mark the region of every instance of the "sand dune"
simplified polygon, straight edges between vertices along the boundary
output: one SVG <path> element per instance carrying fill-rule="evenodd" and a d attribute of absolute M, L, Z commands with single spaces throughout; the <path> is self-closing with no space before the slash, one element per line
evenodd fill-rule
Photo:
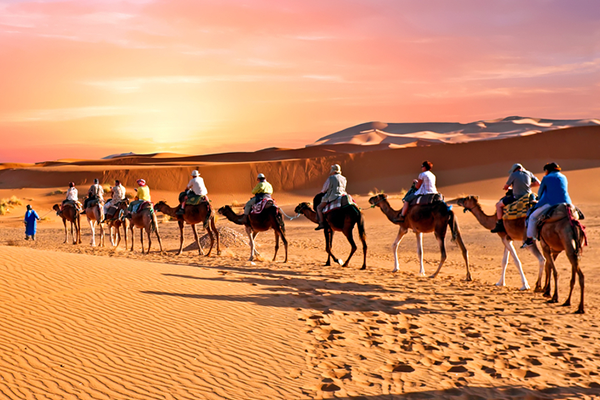
<path fill-rule="evenodd" d="M 370 145 L 388 145 L 396 148 L 413 146 L 420 140 L 424 139 L 431 143 L 457 143 L 524 136 L 546 131 L 573 127 L 596 126 L 600 125 L 600 120 L 596 119 L 568 120 L 553 120 L 513 116 L 501 119 L 480 121 L 465 124 L 459 123 L 394 123 L 372 122 L 358 125 L 326 136 L 316 141 L 312 146 L 340 144 Z"/>

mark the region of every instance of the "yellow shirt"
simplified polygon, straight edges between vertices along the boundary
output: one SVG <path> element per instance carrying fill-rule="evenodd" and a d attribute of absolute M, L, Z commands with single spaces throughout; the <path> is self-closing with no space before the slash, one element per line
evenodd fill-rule
<path fill-rule="evenodd" d="M 137 188 L 137 196 L 139 200 L 150 201 L 151 201 L 150 190 L 151 189 L 147 186 L 142 186 Z"/>
<path fill-rule="evenodd" d="M 267 194 L 271 194 L 273 193 L 273 189 L 270 183 L 269 183 L 265 181 L 264 182 L 260 182 L 256 185 L 252 191 L 252 194 L 263 194 L 261 193 Z"/>

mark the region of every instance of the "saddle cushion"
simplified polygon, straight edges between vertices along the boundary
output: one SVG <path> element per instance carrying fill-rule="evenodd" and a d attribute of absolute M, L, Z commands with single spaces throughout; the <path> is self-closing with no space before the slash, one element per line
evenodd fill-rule
<path fill-rule="evenodd" d="M 563 203 L 563 204 L 556 205 L 549 208 L 540 218 L 540 222 L 553 222 L 569 217 L 570 214 L 575 221 L 580 219 L 579 211 L 574 205 L 570 204 Z"/>
<path fill-rule="evenodd" d="M 136 201 L 131 202 L 128 208 L 132 213 L 136 213 L 146 209 L 150 209 L 151 214 L 154 213 L 154 206 L 152 202 L 138 200 Z"/>
<path fill-rule="evenodd" d="M 252 206 L 251 213 L 252 214 L 259 214 L 265 209 L 272 206 L 276 206 L 274 199 L 270 198 L 265 198 L 260 201 Z"/>
<path fill-rule="evenodd" d="M 532 193 L 524 195 L 515 201 L 504 207 L 503 216 L 503 220 L 513 220 L 526 217 L 529 211 L 536 201 L 536 195 Z"/>
<path fill-rule="evenodd" d="M 356 206 L 358 209 L 358 206 L 355 201 L 354 201 L 350 195 L 342 195 L 344 196 L 339 196 L 338 198 L 331 202 L 327 203 L 323 210 L 323 213 L 327 213 L 336 209 L 348 207 L 346 206 Z"/>
<path fill-rule="evenodd" d="M 410 206 L 419 205 L 427 205 L 436 202 L 443 202 L 444 200 L 443 195 L 440 193 L 437 193 L 433 194 L 419 195 L 414 198 L 410 200 L 409 204 Z"/>
<path fill-rule="evenodd" d="M 179 193 L 179 202 L 181 203 L 187 195 L 186 203 L 184 204 L 189 205 L 198 205 L 203 202 L 208 202 L 210 201 L 208 197 L 209 196 L 197 195 L 191 191 L 188 192 L 186 191 Z"/>

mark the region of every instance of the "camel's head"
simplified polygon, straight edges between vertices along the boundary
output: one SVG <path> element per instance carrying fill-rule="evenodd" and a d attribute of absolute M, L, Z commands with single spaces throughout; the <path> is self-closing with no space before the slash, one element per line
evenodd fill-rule
<path fill-rule="evenodd" d="M 160 201 L 154 205 L 154 210 L 156 211 L 160 211 L 163 207 L 167 205 L 168 204 L 164 201 L 162 200 Z"/>
<path fill-rule="evenodd" d="M 312 206 L 311 203 L 307 202 L 301 202 L 295 209 L 295 213 L 300 214 L 306 209 L 312 210 Z"/>
<path fill-rule="evenodd" d="M 456 204 L 460 206 L 465 208 L 465 212 L 472 209 L 478 205 L 478 196 L 474 196 L 470 195 L 468 196 L 456 199 Z"/>
<path fill-rule="evenodd" d="M 52 208 L 54 210 L 58 212 L 59 210 L 60 212 L 60 206 L 58 204 L 54 204 Z"/>
<path fill-rule="evenodd" d="M 379 193 L 369 199 L 369 203 L 373 206 L 379 205 L 381 202 L 387 199 L 387 194 L 381 193 Z"/>
<path fill-rule="evenodd" d="M 218 209 L 218 213 L 221 215 L 225 215 L 225 212 L 228 211 L 233 211 L 231 207 L 229 205 L 225 205 Z"/>

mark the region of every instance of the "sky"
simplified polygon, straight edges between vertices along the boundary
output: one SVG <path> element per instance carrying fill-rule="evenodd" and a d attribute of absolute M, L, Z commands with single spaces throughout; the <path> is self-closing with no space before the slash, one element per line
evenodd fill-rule
<path fill-rule="evenodd" d="M 301 148 L 325 135 L 365 122 L 468 122 L 516 115 L 544 118 L 600 118 L 600 3 L 596 0 L 234 0 L 0 0 L 0 162 L 31 162 L 70 158 L 100 158 L 110 154 L 169 152 L 189 154 L 255 150 L 267 147 Z"/>

